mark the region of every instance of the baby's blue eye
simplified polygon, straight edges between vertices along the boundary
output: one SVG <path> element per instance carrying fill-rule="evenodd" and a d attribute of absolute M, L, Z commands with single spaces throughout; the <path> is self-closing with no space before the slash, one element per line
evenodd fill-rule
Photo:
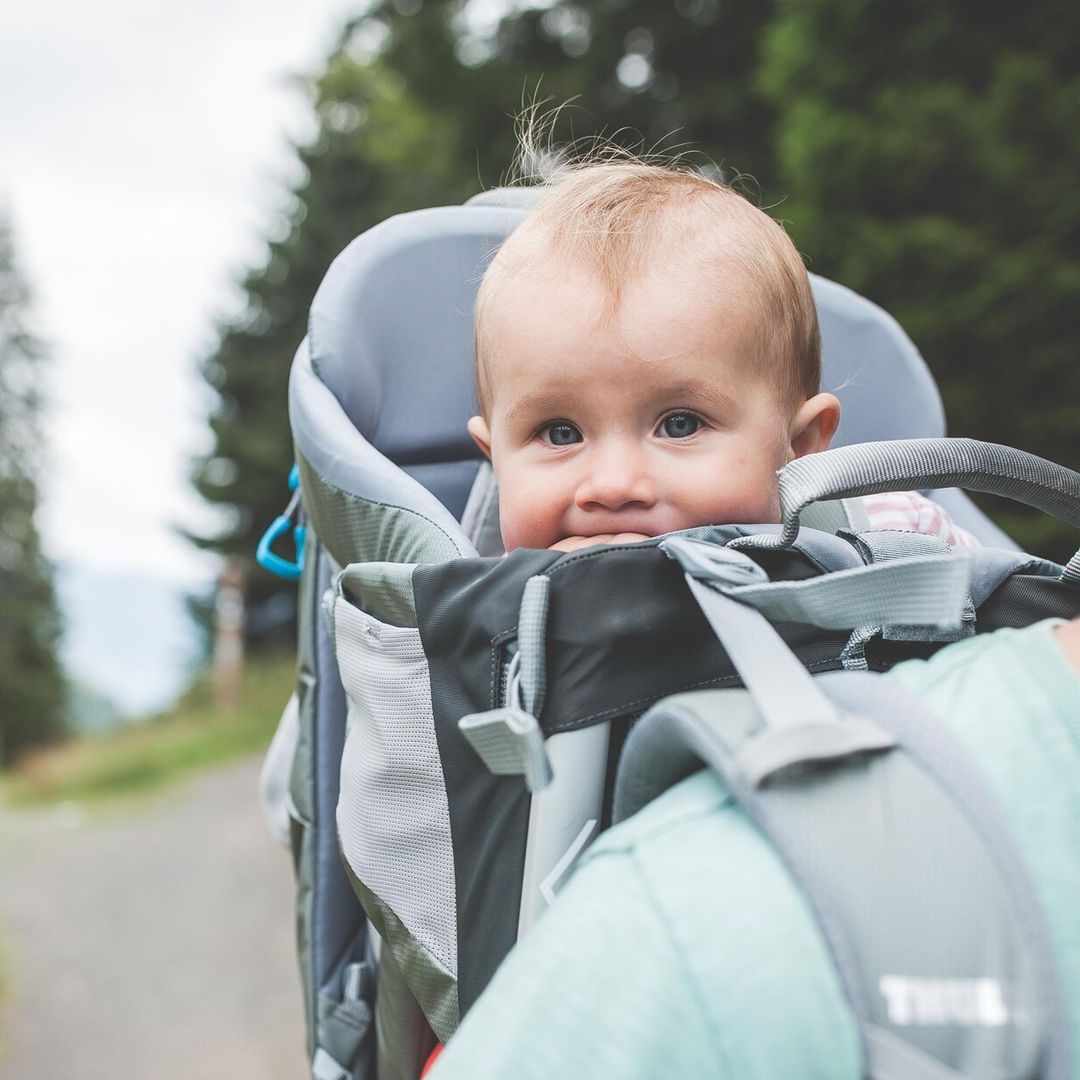
<path fill-rule="evenodd" d="M 665 417 L 661 424 L 661 431 L 666 437 L 674 439 L 683 439 L 691 436 L 701 429 L 702 423 L 700 419 L 692 413 L 684 412 L 678 412 Z"/>
<path fill-rule="evenodd" d="M 541 433 L 552 446 L 567 446 L 583 441 L 581 433 L 574 425 L 567 422 L 555 422 L 546 426 Z"/>

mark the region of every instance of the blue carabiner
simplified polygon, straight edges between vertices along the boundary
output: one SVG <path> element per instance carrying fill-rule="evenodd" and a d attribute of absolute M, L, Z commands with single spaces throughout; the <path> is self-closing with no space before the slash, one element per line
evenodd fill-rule
<path fill-rule="evenodd" d="M 295 464 L 289 474 L 289 487 L 294 493 L 284 513 L 276 517 L 259 540 L 256 552 L 256 560 L 261 567 L 285 580 L 294 581 L 300 577 L 304 563 L 304 543 L 306 532 L 305 526 L 298 521 L 294 527 L 293 516 L 299 505 L 299 475 L 298 468 Z M 296 561 L 290 561 L 272 551 L 272 546 L 275 540 L 292 530 L 296 554 Z"/>

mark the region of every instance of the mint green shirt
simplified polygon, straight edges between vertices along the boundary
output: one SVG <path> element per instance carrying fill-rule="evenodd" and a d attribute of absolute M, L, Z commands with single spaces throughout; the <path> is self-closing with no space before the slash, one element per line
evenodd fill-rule
<path fill-rule="evenodd" d="M 629 820 L 603 834 L 584 856 L 557 904 L 511 953 L 430 1074 L 431 1080 L 686 1078 L 854 1080 L 862 1075 L 858 1033 L 810 909 L 780 861 L 709 772 L 700 772 L 671 789 Z M 1014 802 L 1026 802 L 1024 792 L 1045 788 L 1043 751 L 1057 757 L 1056 768 L 1073 770 L 1069 794 L 1035 825 L 1057 829 L 1061 841 L 1080 851 L 1080 825 L 1058 820 L 1069 813 L 1080 823 L 1076 778 L 1080 773 L 1080 681 L 1052 636 L 1052 622 L 1019 631 L 1001 631 L 950 646 L 928 661 L 908 661 L 890 675 L 928 700 L 956 736 L 984 757 L 988 733 L 1005 741 L 988 756 L 1001 763 L 1001 775 L 986 778 L 1012 788 Z M 1080 921 L 1068 917 L 1067 898 L 1079 895 L 1067 882 L 1057 920 L 1047 913 L 1060 932 L 1080 938 Z M 1049 882 L 1060 854 L 1051 843 L 1041 860 Z"/>

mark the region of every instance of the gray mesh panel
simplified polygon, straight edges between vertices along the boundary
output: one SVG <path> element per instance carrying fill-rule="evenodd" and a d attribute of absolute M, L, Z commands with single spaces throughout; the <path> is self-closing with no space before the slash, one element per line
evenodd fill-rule
<path fill-rule="evenodd" d="M 337 819 L 343 856 L 358 879 L 396 914 L 402 925 L 452 976 L 456 976 L 456 895 L 448 804 L 433 722 L 428 666 L 417 629 L 382 624 L 339 597 L 335 604 L 336 647 L 341 676 L 349 701 L 349 728 L 343 757 Z"/>

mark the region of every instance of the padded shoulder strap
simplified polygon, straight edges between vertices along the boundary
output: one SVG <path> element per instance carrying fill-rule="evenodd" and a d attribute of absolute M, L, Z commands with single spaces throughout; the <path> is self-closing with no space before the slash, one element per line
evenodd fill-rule
<path fill-rule="evenodd" d="M 913 702 L 877 674 L 835 673 L 819 680 L 845 716 L 873 701 L 876 723 L 898 741 L 898 749 L 819 763 L 810 756 L 756 786 L 739 765 L 745 748 L 761 732 L 762 720 L 746 690 L 701 691 L 664 700 L 640 721 L 625 746 L 616 783 L 615 820 L 620 820 L 703 764 L 712 769 L 777 851 L 814 912 L 863 1035 L 868 1077 L 924 1079 L 953 1076 L 1066 1077 L 1069 1073 L 1065 1022 L 1052 950 L 1022 862 L 1008 843 L 1008 830 L 973 769 Z"/>
<path fill-rule="evenodd" d="M 918 702 L 877 674 L 839 673 L 809 681 L 776 633 L 746 634 L 749 623 L 772 629 L 757 611 L 732 603 L 713 611 L 709 621 L 738 617 L 737 636 L 756 652 L 747 662 L 742 644 L 733 657 L 749 690 L 701 691 L 665 699 L 644 716 L 627 740 L 616 781 L 614 817 L 619 821 L 702 764 L 709 766 L 776 849 L 815 912 L 863 1034 L 868 1074 L 875 1078 L 909 1077 L 916 1080 L 953 1076 L 1070 1076 L 1066 1014 L 1050 939 L 1023 862 L 1011 846 L 1008 828 L 976 770 Z M 737 634 L 717 627 L 729 650 Z"/>

